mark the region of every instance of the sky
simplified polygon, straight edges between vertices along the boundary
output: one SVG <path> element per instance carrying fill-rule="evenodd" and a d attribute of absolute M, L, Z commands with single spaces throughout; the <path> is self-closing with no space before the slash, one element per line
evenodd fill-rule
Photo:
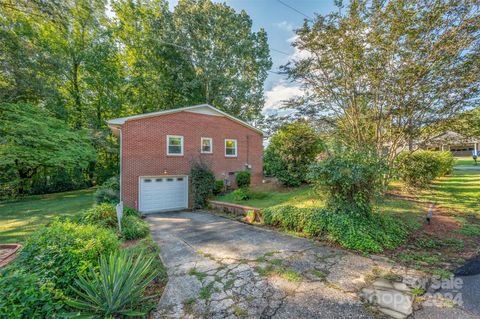
<path fill-rule="evenodd" d="M 302 94 L 300 89 L 296 84 L 286 80 L 286 75 L 279 75 L 271 72 L 278 72 L 280 66 L 285 64 L 299 53 L 290 45 L 295 35 L 294 30 L 302 25 L 305 18 L 313 18 L 315 13 L 323 15 L 327 14 L 335 9 L 333 0 L 228 0 L 224 1 L 216 0 L 212 0 L 216 2 L 225 2 L 238 12 L 245 10 L 253 20 L 253 31 L 257 31 L 261 28 L 265 29 L 267 33 L 271 56 L 273 65 L 264 86 L 266 100 L 265 102 L 264 113 L 268 114 L 280 106 L 282 101 Z M 172 10 L 178 1 L 174 0 L 169 0 L 170 7 Z"/>

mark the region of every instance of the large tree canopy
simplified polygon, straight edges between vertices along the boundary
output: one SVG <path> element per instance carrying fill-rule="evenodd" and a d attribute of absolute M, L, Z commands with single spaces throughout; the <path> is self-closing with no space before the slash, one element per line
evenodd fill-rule
<path fill-rule="evenodd" d="M 263 85 L 272 64 L 270 58 L 266 32 L 262 29 L 258 32 L 252 32 L 252 20 L 244 10 L 237 14 L 231 7 L 223 3 L 214 3 L 210 0 L 180 0 L 174 11 L 174 20 L 176 36 L 176 46 L 189 52 L 190 60 L 196 75 L 195 83 L 199 86 L 202 100 L 231 114 L 247 120 L 258 117 L 264 105 Z"/>
<path fill-rule="evenodd" d="M 423 128 L 432 123 L 448 118 L 462 110 L 478 106 L 480 101 L 476 98 L 480 88 L 480 44 L 478 35 L 480 30 L 480 13 L 477 0 L 452 1 L 444 0 L 409 0 L 373 1 L 353 0 L 346 9 L 340 5 L 338 11 L 325 16 L 317 16 L 313 22 L 306 22 L 298 31 L 294 46 L 301 51 L 300 58 L 284 67 L 290 77 L 302 83 L 307 94 L 295 102 L 301 114 L 308 114 L 329 124 L 340 141 L 358 150 L 370 144 L 383 154 L 389 148 L 387 156 L 392 162 L 398 148 L 407 147 L 411 141 L 421 135 Z"/>
<path fill-rule="evenodd" d="M 25 110 L 29 112 L 44 111 L 81 133 L 85 129 L 89 129 L 91 144 L 95 147 L 96 157 L 82 173 L 86 175 L 86 185 L 99 183 L 118 172 L 118 145 L 106 125 L 106 120 L 117 117 L 168 109 L 203 103 L 210 103 L 230 114 L 248 120 L 260 119 L 263 102 L 263 84 L 271 64 L 265 30 L 253 31 L 251 18 L 243 11 L 238 13 L 225 4 L 214 3 L 210 0 L 181 0 L 174 11 L 170 11 L 166 0 L 7 0 L 0 3 L 0 103 L 31 104 Z M 32 171 L 25 161 L 25 170 Z"/>
<path fill-rule="evenodd" d="M 18 194 L 24 194 L 32 177 L 42 169 L 57 168 L 63 169 L 86 168 L 91 161 L 95 160 L 95 151 L 86 132 L 71 129 L 63 122 L 50 116 L 46 111 L 28 104 L 0 104 L 0 180 L 3 187 L 17 188 Z"/>

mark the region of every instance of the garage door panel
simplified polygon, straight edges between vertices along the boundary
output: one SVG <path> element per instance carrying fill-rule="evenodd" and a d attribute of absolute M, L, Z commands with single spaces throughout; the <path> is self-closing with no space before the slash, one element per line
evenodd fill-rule
<path fill-rule="evenodd" d="M 156 177 L 140 178 L 140 195 L 139 208 L 141 212 L 156 212 L 187 208 L 188 188 L 188 179 L 184 176 L 173 176 L 171 177 Z"/>

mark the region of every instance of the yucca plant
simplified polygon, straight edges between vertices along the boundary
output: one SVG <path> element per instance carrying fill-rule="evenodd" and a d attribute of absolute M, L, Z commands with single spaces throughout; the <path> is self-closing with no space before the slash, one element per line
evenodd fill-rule
<path fill-rule="evenodd" d="M 108 257 L 104 256 L 100 257 L 99 269 L 90 268 L 88 273 L 76 280 L 76 286 L 72 288 L 78 296 L 78 299 L 66 301 L 68 304 L 79 311 L 78 313 L 70 314 L 69 317 L 83 318 L 107 318 L 123 316 L 126 317 L 134 317 L 145 316 L 147 313 L 137 310 L 142 302 L 151 298 L 154 296 L 144 296 L 147 285 L 156 277 L 157 273 L 152 266 L 155 257 L 145 257 L 142 252 L 138 257 L 129 252 L 121 251 L 112 253 Z"/>

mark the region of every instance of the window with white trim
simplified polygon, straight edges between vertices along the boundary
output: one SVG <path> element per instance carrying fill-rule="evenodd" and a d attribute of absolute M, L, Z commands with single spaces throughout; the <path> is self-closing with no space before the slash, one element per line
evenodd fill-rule
<path fill-rule="evenodd" d="M 235 139 L 225 139 L 225 156 L 228 157 L 236 157 L 237 155 L 237 140 Z"/>
<path fill-rule="evenodd" d="M 179 156 L 183 155 L 184 140 L 183 136 L 181 136 L 167 135 L 167 155 L 170 155 Z"/>
<path fill-rule="evenodd" d="M 201 140 L 201 153 L 212 153 L 213 151 L 213 147 L 212 138 L 202 137 Z"/>

